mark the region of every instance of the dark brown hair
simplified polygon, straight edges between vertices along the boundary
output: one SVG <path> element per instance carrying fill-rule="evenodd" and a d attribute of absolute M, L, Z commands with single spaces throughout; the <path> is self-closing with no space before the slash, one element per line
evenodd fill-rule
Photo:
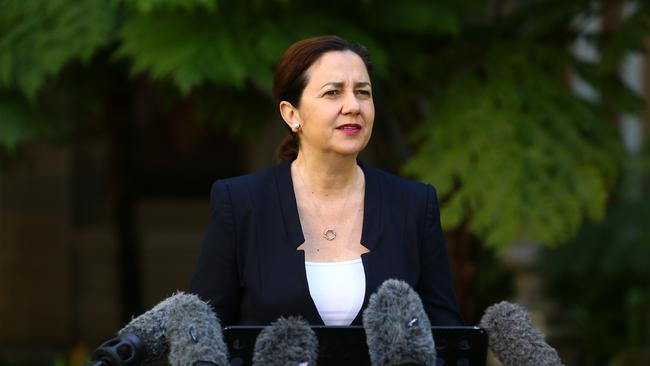
<path fill-rule="evenodd" d="M 345 40 L 333 34 L 301 40 L 291 45 L 286 51 L 276 66 L 273 83 L 273 93 L 275 105 L 279 106 L 280 102 L 286 101 L 298 108 L 304 88 L 307 83 L 306 70 L 326 52 L 335 51 L 351 51 L 357 54 L 363 61 L 369 74 L 372 72 L 372 65 L 366 48 L 359 44 Z M 278 161 L 294 160 L 298 153 L 299 141 L 297 136 L 290 127 L 286 126 L 289 130 L 289 134 L 279 146 L 276 154 Z"/>

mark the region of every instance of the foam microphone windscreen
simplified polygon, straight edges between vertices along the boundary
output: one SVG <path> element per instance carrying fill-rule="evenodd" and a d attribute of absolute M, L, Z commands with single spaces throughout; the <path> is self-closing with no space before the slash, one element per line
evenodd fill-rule
<path fill-rule="evenodd" d="M 279 366 L 316 365 L 316 361 L 318 356 L 318 341 L 315 334 L 306 321 L 298 317 L 291 317 L 285 318 L 281 317 L 269 326 L 263 329 L 258 336 L 255 343 L 253 361 L 253 366 Z"/>
<path fill-rule="evenodd" d="M 405 282 L 393 279 L 389 279 L 380 286 L 377 292 L 370 297 L 368 305 L 363 314 L 363 323 L 366 334 L 370 358 L 372 366 L 423 365 L 435 365 L 436 359 L 436 352 L 429 319 L 424 310 L 421 299 L 413 289 Z"/>
<path fill-rule="evenodd" d="M 162 301 L 146 312 L 135 318 L 119 331 L 117 335 L 124 336 L 130 333 L 134 334 L 143 342 L 146 349 L 146 356 L 141 364 L 145 365 L 161 358 L 168 352 L 168 344 L 165 335 L 165 325 L 167 321 L 169 308 L 172 308 L 182 294 L 176 294 Z"/>
<path fill-rule="evenodd" d="M 174 303 L 169 309 L 165 331 L 165 336 L 169 343 L 169 355 L 168 359 L 170 366 L 187 366 L 206 365 L 225 366 L 229 365 L 228 351 L 223 338 L 222 328 L 217 317 L 209 305 L 193 294 L 178 294 Z"/>
<path fill-rule="evenodd" d="M 480 322 L 480 326 L 486 330 L 490 347 L 504 366 L 559 366 L 563 363 L 555 350 L 545 342 L 543 334 L 533 325 L 525 309 L 518 305 L 504 301 L 487 308 Z"/>

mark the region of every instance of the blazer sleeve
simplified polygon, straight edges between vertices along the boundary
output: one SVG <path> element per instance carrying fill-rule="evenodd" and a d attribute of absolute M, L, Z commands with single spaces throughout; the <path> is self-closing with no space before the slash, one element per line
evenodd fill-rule
<path fill-rule="evenodd" d="M 189 291 L 196 294 L 202 299 L 210 304 L 223 325 L 235 324 L 238 322 L 241 291 L 238 267 L 238 257 L 237 232 L 230 194 L 228 187 L 223 181 L 217 181 L 212 185 L 210 202 L 211 212 L 208 226 L 197 261 L 191 281 Z"/>
<path fill-rule="evenodd" d="M 452 279 L 448 256 L 441 226 L 439 209 L 435 190 L 431 185 L 427 185 L 426 194 L 426 205 L 420 253 L 420 276 L 418 292 L 422 299 L 425 310 L 430 318 L 432 325 L 460 325 L 464 323 L 457 303 L 452 284 Z"/>

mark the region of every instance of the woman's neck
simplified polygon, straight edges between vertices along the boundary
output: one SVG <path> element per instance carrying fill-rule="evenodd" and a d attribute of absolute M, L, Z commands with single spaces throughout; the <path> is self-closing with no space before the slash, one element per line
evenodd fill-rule
<path fill-rule="evenodd" d="M 301 151 L 292 165 L 296 171 L 295 171 L 314 194 L 321 197 L 326 196 L 335 196 L 349 192 L 349 189 L 358 182 L 359 169 L 356 159 L 356 155 L 350 156 L 314 156 L 314 154 L 306 154 Z"/>

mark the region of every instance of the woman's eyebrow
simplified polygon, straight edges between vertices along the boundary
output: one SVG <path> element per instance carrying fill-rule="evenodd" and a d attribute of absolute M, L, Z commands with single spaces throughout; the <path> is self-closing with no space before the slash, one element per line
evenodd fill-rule
<path fill-rule="evenodd" d="M 336 88 L 340 88 L 343 87 L 344 83 L 345 82 L 337 81 L 331 81 L 326 83 L 321 86 L 321 89 L 325 87 L 330 85 L 336 87 Z"/>
<path fill-rule="evenodd" d="M 345 83 L 340 81 L 333 81 L 323 84 L 322 88 L 321 89 L 329 85 L 333 86 L 337 88 L 341 88 L 343 87 Z M 356 82 L 354 83 L 355 87 L 364 87 L 366 86 L 371 87 L 371 86 L 370 82 L 366 82 L 365 81 L 361 82 Z"/>

